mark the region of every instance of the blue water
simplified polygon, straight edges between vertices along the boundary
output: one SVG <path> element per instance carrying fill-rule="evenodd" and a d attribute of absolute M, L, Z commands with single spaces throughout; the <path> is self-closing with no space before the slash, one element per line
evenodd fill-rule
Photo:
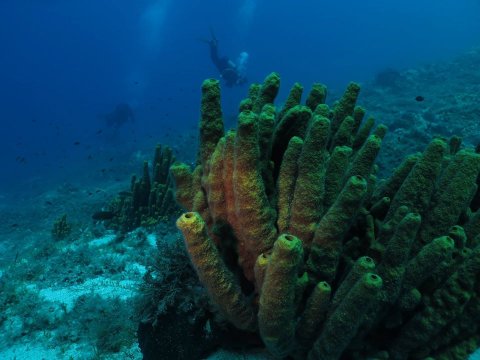
<path fill-rule="evenodd" d="M 273 70 L 282 77 L 281 100 L 296 80 L 308 89 L 313 82 L 322 82 L 334 93 L 340 93 L 349 81 L 368 82 L 385 69 L 399 70 L 452 59 L 480 44 L 480 0 L 405 0 L 401 1 L 315 0 L 59 0 L 0 0 L 0 210 L 13 205 L 23 206 L 18 195 L 36 199 L 33 195 L 64 186 L 63 202 L 69 189 L 74 188 L 77 198 L 102 191 L 100 184 L 123 181 L 127 190 L 131 172 L 139 172 L 143 159 L 150 159 L 155 143 L 171 144 L 180 159 L 190 161 L 196 154 L 195 136 L 199 117 L 200 87 L 203 80 L 210 77 L 219 78 L 219 73 L 210 59 L 207 41 L 213 32 L 218 40 L 220 53 L 235 61 L 243 52 L 247 82 L 260 82 Z M 24 239 L 15 232 L 27 222 L 2 218 L 4 225 L 11 220 L 9 234 L 26 243 L 34 237 L 36 227 L 32 226 L 41 212 L 49 213 L 50 198 L 44 197 L 32 206 L 37 210 L 28 215 L 28 236 Z M 246 86 L 222 87 L 223 108 L 227 126 L 233 126 L 239 102 L 247 92 Z M 108 125 L 105 118 L 120 104 L 127 104 L 135 116 L 117 128 Z M 75 189 L 88 186 L 88 192 L 80 193 Z M 60 205 L 62 210 L 74 204 Z M 479 351 L 471 359 L 480 359 Z"/>
<path fill-rule="evenodd" d="M 2 165 L 0 193 L 5 193 L 32 179 L 55 183 L 65 181 L 79 169 L 93 176 L 110 161 L 118 166 L 134 151 L 150 149 L 156 141 L 176 143 L 174 134 L 189 132 L 196 127 L 199 114 L 200 85 L 203 79 L 219 75 L 209 58 L 208 47 L 201 39 L 209 38 L 211 27 L 219 41 L 220 53 L 234 59 L 243 51 L 248 52 L 247 76 L 249 81 L 261 81 L 271 70 L 281 73 L 284 91 L 296 80 L 308 87 L 313 81 L 321 81 L 333 89 L 342 89 L 349 80 L 366 81 L 385 68 L 399 69 L 451 58 L 480 43 L 480 2 L 475 0 L 408 0 L 393 2 L 378 1 L 330 1 L 306 0 L 299 2 L 272 0 L 187 1 L 183 0 L 81 0 L 1 0 L 0 5 L 0 36 L 1 40 L 0 73 L 0 161 Z M 124 124 L 118 131 L 105 126 L 102 115 L 111 112 L 118 103 L 128 103 L 135 113 L 136 122 Z M 223 90 L 224 112 L 230 117 L 235 114 L 238 102 L 246 92 L 246 86 Z"/>

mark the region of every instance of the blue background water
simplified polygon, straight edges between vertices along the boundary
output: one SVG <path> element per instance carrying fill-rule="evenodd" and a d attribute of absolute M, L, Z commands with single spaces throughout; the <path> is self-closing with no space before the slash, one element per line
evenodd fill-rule
<path fill-rule="evenodd" d="M 175 143 L 178 139 L 170 134 L 190 132 L 195 128 L 199 114 L 200 84 L 204 78 L 219 76 L 209 58 L 207 45 L 199 40 L 209 38 L 209 27 L 213 28 L 220 43 L 220 52 L 234 59 L 242 51 L 249 52 L 248 81 L 261 81 L 271 70 L 281 73 L 284 93 L 295 80 L 308 87 L 313 81 L 321 81 L 333 89 L 342 89 L 349 80 L 366 81 L 381 69 L 410 67 L 423 63 L 448 59 L 480 43 L 480 2 L 472 0 L 408 0 L 393 2 L 379 1 L 333 1 L 305 0 L 297 2 L 282 0 L 232 0 L 226 1 L 156 0 L 1 0 L 0 5 L 0 36 L 1 40 L 0 73 L 0 159 L 1 165 L 0 194 L 11 191 L 33 179 L 61 182 L 75 175 L 80 168 L 83 176 L 93 176 L 111 162 L 119 164 L 133 151 L 151 148 L 156 141 Z M 125 126 L 117 133 L 105 127 L 101 115 L 110 112 L 120 102 L 128 102 L 136 113 L 136 122 Z M 231 118 L 247 88 L 224 89 L 223 98 L 227 117 Z"/>

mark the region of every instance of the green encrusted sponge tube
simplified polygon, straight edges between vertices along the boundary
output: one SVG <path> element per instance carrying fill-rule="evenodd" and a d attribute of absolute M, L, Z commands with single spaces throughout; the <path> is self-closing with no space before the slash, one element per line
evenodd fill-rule
<path fill-rule="evenodd" d="M 350 226 L 352 218 L 354 218 L 360 207 L 367 190 L 367 182 L 363 177 L 357 176 L 352 176 L 347 183 L 335 202 L 330 208 L 320 221 L 317 228 L 312 242 L 310 254 L 307 263 L 307 267 L 314 280 L 324 280 L 328 282 L 332 281 L 335 277 L 339 260 L 342 252 L 342 243 L 338 240 L 343 237 Z"/>
<path fill-rule="evenodd" d="M 369 309 L 375 306 L 378 301 L 378 294 L 382 287 L 382 280 L 378 275 L 371 273 L 366 273 L 361 277 L 346 295 L 333 314 L 330 316 L 325 324 L 320 336 L 314 344 L 312 349 L 308 355 L 308 360 L 334 360 L 339 359 L 341 355 L 350 342 L 357 333 L 358 329 L 364 320 L 364 316 Z"/>
<path fill-rule="evenodd" d="M 324 187 L 323 185 L 325 177 L 326 165 L 328 154 L 326 147 L 328 139 L 330 123 L 328 119 L 320 116 L 313 116 L 309 127 L 305 136 L 305 141 L 298 162 L 298 174 L 292 200 L 291 209 L 290 224 L 288 232 L 298 237 L 307 244 L 310 244 L 315 231 L 316 225 L 320 219 L 323 212 Z"/>
<path fill-rule="evenodd" d="M 303 250 L 301 241 L 297 237 L 286 234 L 281 234 L 274 244 L 272 254 L 265 275 L 260 297 L 258 318 L 260 334 L 268 350 L 278 358 L 282 358 L 288 355 L 293 348 L 295 333 L 295 316 L 296 312 L 295 293 L 299 269 L 303 256 Z"/>
<path fill-rule="evenodd" d="M 190 168 L 187 164 L 179 163 L 175 163 L 170 167 L 170 171 L 175 181 L 176 185 L 176 189 L 175 193 L 176 197 L 176 201 L 186 209 L 189 210 L 193 208 L 193 199 L 195 194 L 193 184 L 193 176 L 192 172 Z"/>
<path fill-rule="evenodd" d="M 320 281 L 314 288 L 305 306 L 305 309 L 297 324 L 296 331 L 297 346 L 296 353 L 296 358 L 304 358 L 307 352 L 308 352 L 316 338 L 326 317 L 330 304 L 332 290 L 330 285 L 326 282 Z"/>
<path fill-rule="evenodd" d="M 290 223 L 291 213 L 291 206 L 293 199 L 296 181 L 296 177 L 298 170 L 298 160 L 301 154 L 304 142 L 301 138 L 294 136 L 290 140 L 283 157 L 277 182 L 278 196 L 278 212 L 277 225 L 280 232 L 287 232 Z"/>
<path fill-rule="evenodd" d="M 276 73 L 271 73 L 266 77 L 264 82 L 261 87 L 257 89 L 257 94 L 254 105 L 253 111 L 259 114 L 265 104 L 273 103 L 273 102 L 277 95 L 280 87 L 280 76 Z"/>
<path fill-rule="evenodd" d="M 435 181 L 440 173 L 444 155 L 445 155 L 447 146 L 446 142 L 441 139 L 434 139 L 428 146 L 419 160 L 415 164 L 407 177 L 393 198 L 386 220 L 389 220 L 400 206 L 407 206 L 411 212 L 416 212 L 423 216 L 428 208 L 432 194 L 435 188 Z"/>
<path fill-rule="evenodd" d="M 226 267 L 214 243 L 208 236 L 205 223 L 198 213 L 190 212 L 181 215 L 177 222 L 178 228 L 182 231 L 189 254 L 196 269 L 200 280 L 206 288 L 211 299 L 223 315 L 236 326 L 241 329 L 254 331 L 256 327 L 256 317 L 251 306 L 243 295 L 231 272 Z"/>
<path fill-rule="evenodd" d="M 461 315 L 465 306 L 476 295 L 474 289 L 476 281 L 476 276 L 480 271 L 480 246 L 472 251 L 465 261 L 448 279 L 440 288 L 435 291 L 430 302 L 409 321 L 403 328 L 397 339 L 395 340 L 392 352 L 394 359 L 406 359 L 408 354 L 416 349 L 426 345 L 430 339 L 436 335 L 441 333 L 446 326 Z"/>
<path fill-rule="evenodd" d="M 219 139 L 224 135 L 224 129 L 220 99 L 220 88 L 219 81 L 214 79 L 206 79 L 202 85 L 202 100 L 201 109 L 200 132 L 199 164 L 206 165 L 210 156 L 213 152 Z"/>
<path fill-rule="evenodd" d="M 253 268 L 258 255 L 271 248 L 277 236 L 275 225 L 276 213 L 270 206 L 259 166 L 260 153 L 258 141 L 257 115 L 250 111 L 244 111 L 239 116 L 238 128 L 234 146 L 235 156 L 233 179 L 233 187 L 235 199 L 235 209 L 238 225 L 234 227 L 237 231 L 237 236 L 246 251 L 240 254 L 240 260 L 246 277 L 250 280 L 254 279 Z"/>

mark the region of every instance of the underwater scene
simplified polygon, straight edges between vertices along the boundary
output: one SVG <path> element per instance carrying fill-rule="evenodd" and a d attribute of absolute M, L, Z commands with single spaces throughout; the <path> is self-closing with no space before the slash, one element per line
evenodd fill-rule
<path fill-rule="evenodd" d="M 365 1 L 197 0 L 0 0 L 0 163 L 0 360 L 170 360 L 273 360 L 480 360 L 480 0 Z"/>

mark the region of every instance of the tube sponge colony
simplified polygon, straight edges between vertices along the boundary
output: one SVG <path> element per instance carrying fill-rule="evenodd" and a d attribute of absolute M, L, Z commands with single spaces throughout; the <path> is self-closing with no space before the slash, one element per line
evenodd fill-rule
<path fill-rule="evenodd" d="M 187 211 L 178 221 L 192 262 L 215 307 L 223 317 L 237 328 L 257 334 L 274 358 L 317 359 L 462 359 L 479 343 L 480 297 L 480 212 L 471 203 L 479 198 L 480 155 L 472 149 L 460 149 L 460 140 L 433 139 L 423 154 L 415 154 L 406 158 L 389 179 L 377 181 L 375 160 L 386 132 L 385 125 L 375 126 L 373 118 L 363 120 L 366 110 L 356 105 L 360 87 L 352 82 L 341 98 L 331 106 L 325 105 L 326 87 L 315 83 L 302 105 L 303 86 L 295 83 L 283 106 L 276 108 L 274 102 L 279 90 L 280 77 L 272 72 L 262 84 L 251 85 L 247 98 L 240 103 L 237 129 L 224 131 L 218 80 L 206 80 L 202 87 L 202 111 L 200 127 L 200 144 L 196 168 L 177 163 L 170 168 L 176 183 L 176 199 Z"/>
<path fill-rule="evenodd" d="M 108 221 L 108 226 L 118 229 L 125 232 L 130 231 L 138 227 L 143 226 L 147 227 L 156 225 L 160 221 L 170 218 L 173 216 L 178 216 L 179 210 L 178 204 L 176 203 L 173 188 L 173 183 L 170 168 L 174 163 L 175 159 L 172 149 L 168 146 L 163 146 L 158 144 L 155 149 L 153 161 L 149 167 L 148 161 L 144 161 L 143 168 L 142 177 L 138 178 L 134 175 L 131 180 L 130 191 L 125 191 L 120 194 L 113 200 L 109 206 L 109 211 L 113 216 Z M 182 173 L 178 170 L 176 179 L 179 183 L 187 180 L 182 180 Z M 181 190 L 175 195 L 178 197 L 182 196 Z M 188 177 L 189 172 L 186 168 L 184 172 Z M 182 195 L 188 200 L 189 194 Z"/>

